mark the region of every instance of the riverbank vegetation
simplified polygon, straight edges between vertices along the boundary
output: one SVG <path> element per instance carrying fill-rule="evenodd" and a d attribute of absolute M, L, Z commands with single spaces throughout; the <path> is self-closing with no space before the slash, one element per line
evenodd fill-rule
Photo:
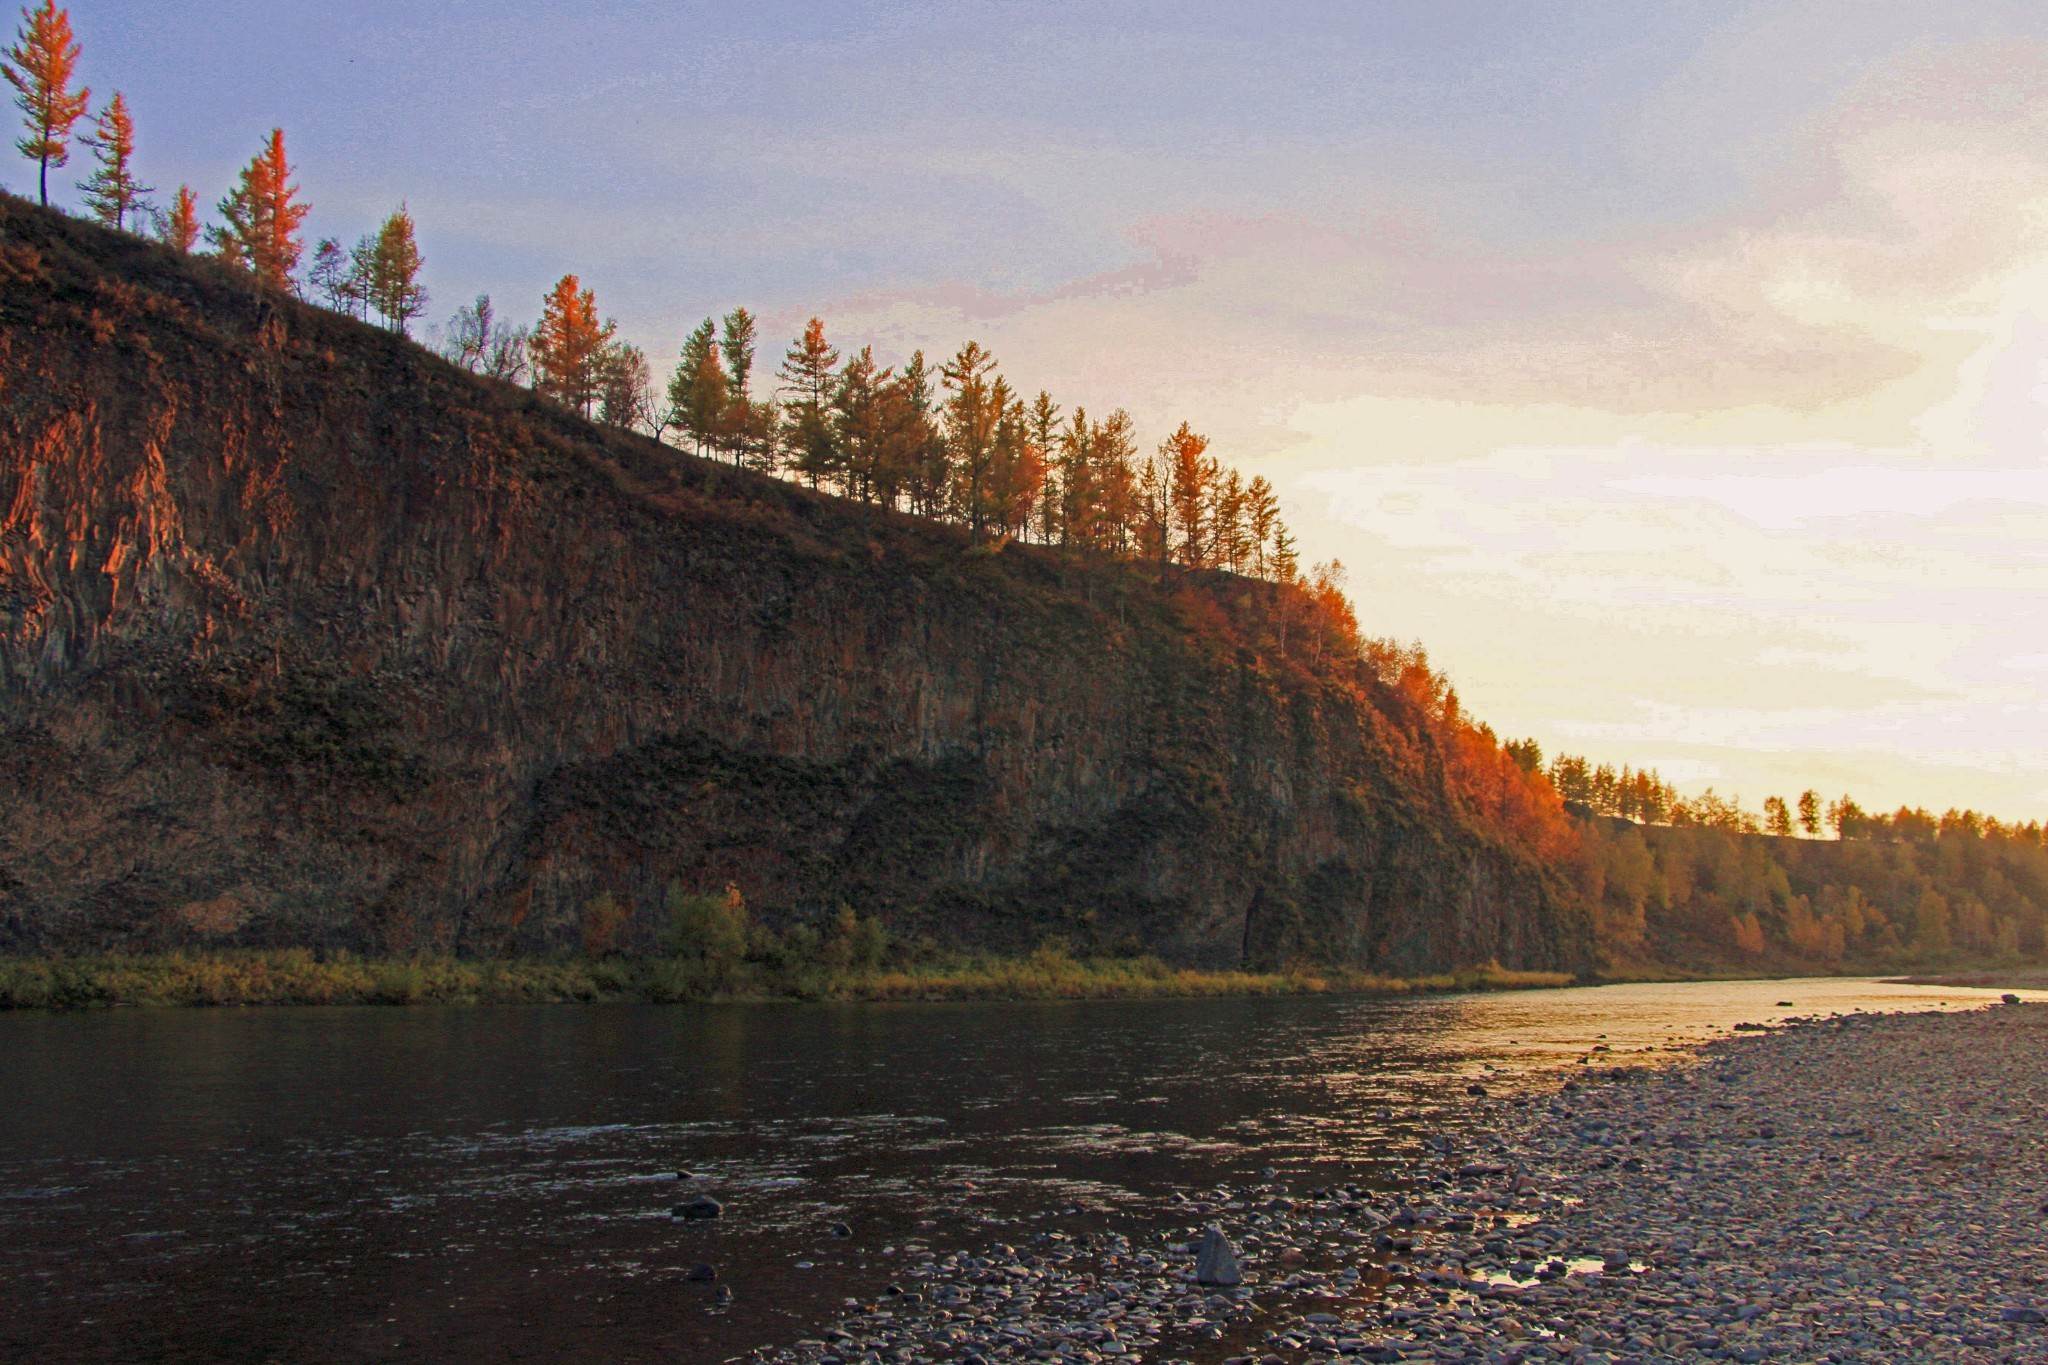
<path fill-rule="evenodd" d="M 173 1006 L 613 1003 L 676 1003 L 690 1001 L 824 1001 L 1059 1000 L 1302 995 L 1346 992 L 1384 994 L 1539 988 L 1571 984 L 1561 974 L 1512 972 L 1490 966 L 1425 978 L 1390 978 L 1338 971 L 1235 972 L 1177 969 L 1152 958 L 1075 959 L 1055 952 L 1018 957 L 951 957 L 905 965 L 780 971 L 754 966 L 715 978 L 686 963 L 662 958 L 375 959 L 291 949 L 43 959 L 0 958 L 0 1009 L 55 1009 L 134 1005 Z"/>
<path fill-rule="evenodd" d="M 645 1002 L 740 1000 L 861 1001 L 1144 998 L 1525 989 L 1570 984 L 1564 974 L 1508 971 L 1492 964 L 1432 977 L 1400 978 L 1304 967 L 1265 972 L 1183 969 L 1135 951 L 1083 958 L 1055 938 L 1024 955 L 946 953 L 893 935 L 879 922 L 843 907 L 823 925 L 797 924 L 778 929 L 753 922 L 742 895 L 731 886 L 719 895 L 694 895 L 670 888 L 656 952 L 629 956 L 617 949 L 627 916 L 617 898 L 601 893 L 586 905 L 580 954 L 478 960 L 450 957 L 380 958 L 294 949 L 0 958 L 0 1008 L 57 1008 L 105 1005 L 186 1005 Z"/>

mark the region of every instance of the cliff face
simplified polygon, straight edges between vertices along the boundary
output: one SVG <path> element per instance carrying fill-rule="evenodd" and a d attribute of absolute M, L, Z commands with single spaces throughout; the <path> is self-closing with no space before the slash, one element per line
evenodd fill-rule
<path fill-rule="evenodd" d="M 1588 957 L 1583 919 L 1552 877 L 1455 818 L 1422 738 L 1366 680 L 1253 648 L 1238 625 L 1268 590 L 1235 580 L 1168 581 L 1029 548 L 972 550 L 954 529 L 846 504 L 587 425 L 520 390 L 472 379 L 395 337 L 249 288 L 211 265 L 0 200 L 0 947 L 23 949 L 230 943 L 504 952 L 569 946 L 588 898 L 606 889 L 629 901 L 642 936 L 669 881 L 708 891 L 733 881 L 771 919 L 847 904 L 941 941 L 1020 948 L 1055 933 L 1095 949 L 1134 940 L 1177 960 L 1221 965 L 1305 955 L 1400 972 L 1475 962 L 1576 969 Z"/>

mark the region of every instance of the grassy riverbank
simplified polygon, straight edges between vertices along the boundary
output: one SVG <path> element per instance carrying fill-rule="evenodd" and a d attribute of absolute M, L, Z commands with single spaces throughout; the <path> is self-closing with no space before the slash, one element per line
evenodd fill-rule
<path fill-rule="evenodd" d="M 1077 959 L 1046 952 L 1018 958 L 960 957 L 901 967 L 706 970 L 702 965 L 661 958 L 434 959 L 388 960 L 281 950 L 202 954 L 112 955 L 63 958 L 0 958 L 0 1008 L 72 1008 L 121 1005 L 201 1006 L 345 1004 L 448 1004 L 769 1000 L 903 1001 L 908 1000 L 1136 998 L 1254 996 L 1351 992 L 1388 994 L 1553 987 L 1571 983 L 1564 974 L 1510 971 L 1491 965 L 1425 978 L 1392 978 L 1323 969 L 1272 972 L 1200 971 L 1175 968 L 1150 958 Z"/>

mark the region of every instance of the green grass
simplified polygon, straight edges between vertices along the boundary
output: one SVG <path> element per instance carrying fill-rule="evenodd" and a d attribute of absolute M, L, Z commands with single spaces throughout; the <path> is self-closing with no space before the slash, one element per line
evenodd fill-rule
<path fill-rule="evenodd" d="M 1199 971 L 1172 967 L 1151 958 L 1076 959 L 1046 952 L 1018 958 L 958 957 L 898 967 L 860 968 L 802 967 L 777 971 L 752 963 L 720 971 L 670 959 L 572 958 L 382 960 L 283 950 L 0 959 L 0 1009 L 56 1009 L 124 1005 L 180 1006 L 370 1004 L 380 1005 L 723 1000 L 823 1000 L 856 1001 L 1073 999 L 1268 996 L 1347 992 L 1389 994 L 1554 987 L 1572 983 L 1565 974 L 1507 971 L 1492 964 L 1426 978 L 1393 978 L 1326 969 L 1298 968 L 1277 972 Z"/>

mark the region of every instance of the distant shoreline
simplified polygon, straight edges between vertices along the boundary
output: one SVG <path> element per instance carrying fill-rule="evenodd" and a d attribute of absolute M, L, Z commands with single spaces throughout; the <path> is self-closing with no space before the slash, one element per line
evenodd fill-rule
<path fill-rule="evenodd" d="M 691 964 L 663 958 L 381 959 L 339 955 L 317 957 L 306 950 L 252 950 L 243 952 L 0 958 L 0 1010 L 63 1010 L 127 1006 L 460 1005 L 572 1003 L 833 1002 L 1144 999 L 1341 994 L 1396 995 L 1563 987 L 1579 982 L 1567 973 L 1510 971 L 1492 965 L 1429 976 L 1400 978 L 1332 969 L 1299 968 L 1276 972 L 1208 971 L 1175 968 L 1152 958 L 1078 959 L 1055 955 L 961 957 L 903 967 L 774 973 L 746 970 L 713 975 Z"/>

